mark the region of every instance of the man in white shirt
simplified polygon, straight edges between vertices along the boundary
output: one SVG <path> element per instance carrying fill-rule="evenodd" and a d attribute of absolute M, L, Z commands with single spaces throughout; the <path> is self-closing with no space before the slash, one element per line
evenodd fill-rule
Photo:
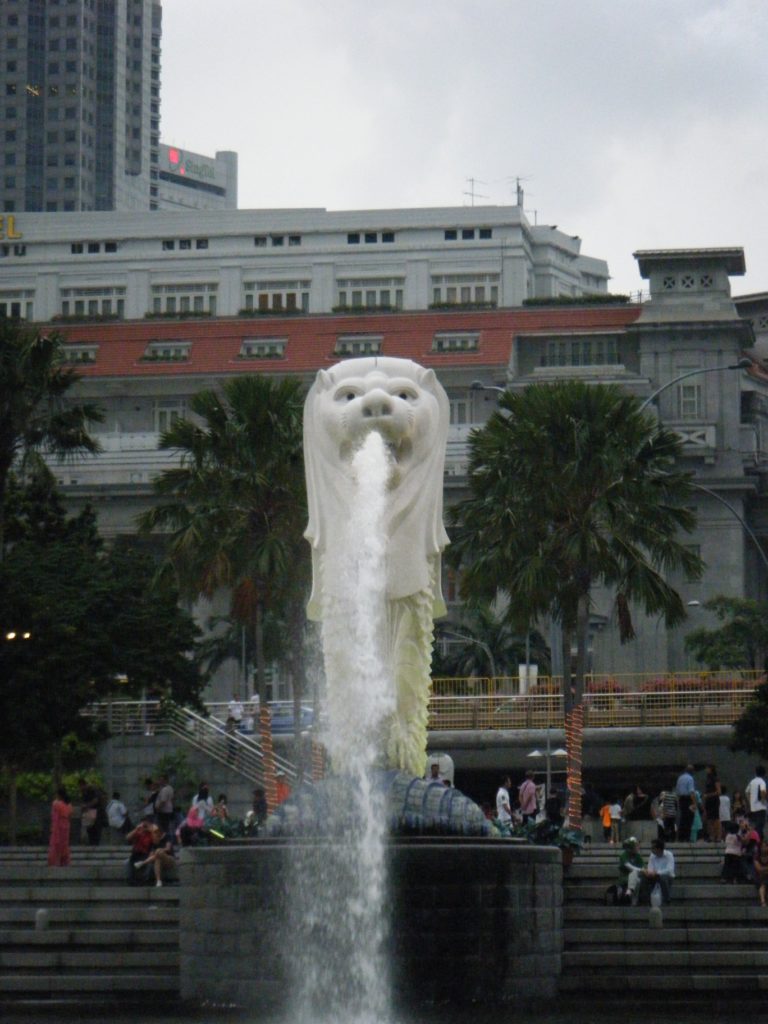
<path fill-rule="evenodd" d="M 238 730 L 243 720 L 244 712 L 244 707 L 240 699 L 240 694 L 236 691 L 233 695 L 232 699 L 229 703 L 228 708 L 228 715 L 235 720 L 236 727 Z"/>
<path fill-rule="evenodd" d="M 750 819 L 755 829 L 762 839 L 764 832 L 768 802 L 766 798 L 766 790 L 765 769 L 761 764 L 755 767 L 755 776 L 747 786 L 745 792 L 748 803 Z"/>
<path fill-rule="evenodd" d="M 509 794 L 509 789 L 511 785 L 511 780 L 509 776 L 504 777 L 496 796 L 496 803 L 497 817 L 500 823 L 509 824 L 512 818 Z"/>
<path fill-rule="evenodd" d="M 661 887 L 662 901 L 664 905 L 669 904 L 671 899 L 671 884 L 675 876 L 675 863 L 673 853 L 665 849 L 664 839 L 658 838 L 651 843 L 652 852 L 649 858 L 647 866 L 641 872 L 639 899 L 639 904 L 649 904 L 651 892 L 657 883 Z"/>

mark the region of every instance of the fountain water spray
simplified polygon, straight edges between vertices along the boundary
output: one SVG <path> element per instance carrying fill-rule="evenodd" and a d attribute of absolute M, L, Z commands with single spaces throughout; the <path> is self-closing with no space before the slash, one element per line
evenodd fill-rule
<path fill-rule="evenodd" d="M 382 736 L 386 720 L 395 710 L 392 674 L 387 655 L 386 576 L 386 536 L 383 529 L 387 486 L 393 468 L 381 434 L 371 432 L 352 459 L 353 491 L 348 518 L 340 524 L 346 555 L 339 566 L 342 584 L 323 596 L 323 648 L 327 678 L 344 684 L 329 687 L 327 743 L 332 762 L 342 770 L 346 783 L 338 790 L 343 806 L 330 804 L 330 813 L 338 814 L 330 829 L 336 837 L 329 843 L 302 848 L 295 860 L 294 892 L 301 892 L 300 915 L 292 914 L 294 939 L 299 940 L 296 1018 L 309 1024 L 321 1018 L 336 1024 L 381 1024 L 389 1018 L 389 977 L 385 954 L 386 932 L 385 898 L 386 892 L 385 840 L 388 824 L 381 787 Z"/>

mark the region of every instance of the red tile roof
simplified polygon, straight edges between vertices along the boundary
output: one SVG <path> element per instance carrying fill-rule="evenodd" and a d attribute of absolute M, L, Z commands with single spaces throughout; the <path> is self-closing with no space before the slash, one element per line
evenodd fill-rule
<path fill-rule="evenodd" d="M 508 366 L 513 338 L 519 334 L 623 330 L 637 319 L 641 308 L 635 304 L 573 307 L 534 307 L 510 310 L 440 311 L 387 314 L 264 316 L 245 318 L 130 321 L 56 325 L 66 342 L 99 345 L 95 363 L 77 366 L 82 377 L 157 377 L 249 373 L 307 374 L 340 361 L 334 350 L 338 336 L 371 334 L 383 338 L 381 354 L 411 359 L 427 367 Z M 238 359 L 243 339 L 286 338 L 287 342 L 285 359 Z M 481 335 L 478 351 L 437 353 L 431 350 L 435 332 L 476 332 Z M 159 341 L 191 341 L 190 358 L 176 362 L 141 361 L 148 343 Z"/>

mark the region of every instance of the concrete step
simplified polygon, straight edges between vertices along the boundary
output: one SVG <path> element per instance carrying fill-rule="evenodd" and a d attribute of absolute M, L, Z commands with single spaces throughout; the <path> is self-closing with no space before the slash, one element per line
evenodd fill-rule
<path fill-rule="evenodd" d="M 652 992 L 668 992 L 672 994 L 706 992 L 716 993 L 733 992 L 735 998 L 758 992 L 768 991 L 768 973 L 722 973 L 715 971 L 708 973 L 685 971 L 656 972 L 651 974 L 617 974 L 596 975 L 590 972 L 584 971 L 574 974 L 565 974 L 560 979 L 559 987 L 562 994 L 570 992 L 583 992 L 615 994 L 617 990 L 638 992 L 647 995 Z"/>
<path fill-rule="evenodd" d="M 178 1000 L 178 983 L 175 978 L 164 983 L 162 979 L 167 976 L 162 971 L 156 973 L 146 969 L 140 972 L 135 971 L 127 974 L 104 972 L 95 973 L 87 971 L 64 975 L 57 972 L 10 976 L 1 980 L 0 987 L 0 996 L 27 1000 L 37 997 L 63 997 L 74 998 L 98 993 L 108 996 L 124 993 L 134 1001 L 143 1000 L 150 1004 L 165 1003 Z"/>
<path fill-rule="evenodd" d="M 694 922 L 697 926 L 735 926 L 768 927 L 768 910 L 759 906 L 753 896 L 753 900 L 748 903 L 699 904 L 694 902 L 681 903 L 674 900 L 669 906 L 662 908 L 665 926 L 673 923 L 689 925 Z M 620 924 L 625 927 L 647 927 L 649 907 L 600 906 L 576 904 L 566 904 L 563 909 L 566 925 L 580 925 L 587 927 L 589 922 L 596 922 L 599 927 L 610 924 Z"/>
<path fill-rule="evenodd" d="M 66 880 L 67 885 L 94 884 L 103 881 L 113 883 L 126 880 L 127 851 L 121 858 L 101 862 L 81 863 L 64 868 L 49 867 L 44 864 L 0 863 L 0 887 L 25 884 L 54 882 L 59 884 Z"/>
<path fill-rule="evenodd" d="M 599 947 L 614 948 L 621 945 L 664 947 L 678 945 L 698 948 L 709 947 L 716 949 L 731 946 L 741 946 L 755 948 L 768 947 L 768 927 L 763 926 L 707 927 L 679 927 L 667 924 L 661 929 L 647 928 L 647 916 L 644 925 L 634 924 L 626 927 L 622 924 L 608 925 L 604 927 L 569 926 L 564 929 L 564 940 L 566 948 L 590 948 Z"/>
<path fill-rule="evenodd" d="M 109 903 L 99 906 L 89 905 L 79 906 L 71 905 L 56 907 L 45 905 L 49 912 L 49 928 L 53 930 L 66 927 L 95 925 L 118 928 L 146 924 L 178 925 L 179 913 L 178 904 L 170 901 L 163 904 L 157 902 L 122 905 L 118 908 Z M 36 912 L 40 904 L 25 904 L 4 907 L 0 906 L 0 927 L 25 928 L 34 925 Z"/>
<path fill-rule="evenodd" d="M 656 972 L 667 973 L 692 968 L 700 972 L 708 968 L 728 974 L 751 973 L 756 967 L 768 975 L 768 948 L 759 950 L 738 949 L 714 950 L 680 950 L 665 948 L 666 949 L 620 950 L 566 950 L 563 954 L 563 966 L 567 971 L 577 970 L 604 973 L 608 971 Z"/>
<path fill-rule="evenodd" d="M 172 923 L 165 925 L 157 923 L 150 928 L 115 926 L 110 928 L 79 927 L 74 929 L 68 923 L 51 926 L 43 931 L 31 930 L 27 921 L 27 928 L 0 927 L 0 951 L 7 949 L 50 947 L 61 945 L 95 947 L 118 946 L 126 948 L 139 947 L 143 950 L 150 948 L 163 948 L 178 941 L 178 928 Z"/>
<path fill-rule="evenodd" d="M 158 888 L 153 885 L 143 886 L 116 885 L 111 883 L 98 886 L 92 885 L 79 885 L 73 886 L 33 884 L 29 885 L 0 886 L 0 907 L 31 902 L 39 906 L 78 904 L 91 905 L 101 903 L 127 904 L 145 902 L 178 903 L 179 895 L 178 886 L 168 885 Z"/>
<path fill-rule="evenodd" d="M 755 889 L 753 885 L 745 884 L 726 886 L 716 882 L 711 883 L 682 881 L 678 878 L 672 885 L 672 897 L 673 903 L 685 901 L 712 901 L 734 903 L 751 903 L 756 901 Z M 604 902 L 607 885 L 614 884 L 616 878 L 602 880 L 600 883 L 584 882 L 572 886 L 569 882 L 565 887 L 565 899 L 568 904 Z"/>
<path fill-rule="evenodd" d="M 75 969 L 79 971 L 109 969 L 114 973 L 117 969 L 121 974 L 139 967 L 144 971 L 178 970 L 179 950 L 155 950 L 148 965 L 146 950 L 133 951 L 125 950 L 114 951 L 98 949 L 72 951 L 66 948 L 56 950 L 33 949 L 29 950 L 10 950 L 0 949 L 0 985 L 9 972 Z"/>
<path fill-rule="evenodd" d="M 618 876 L 618 858 L 612 862 L 605 864 L 574 862 L 569 869 L 566 878 L 566 883 L 570 884 L 584 880 L 605 879 L 607 884 Z M 719 878 L 723 862 L 722 858 L 717 858 L 710 861 L 686 864 L 676 863 L 676 873 L 678 877 L 683 877 L 687 880 L 708 880 L 714 878 Z M 2 879 L 2 869 L 0 869 L 0 879 Z M 82 868 L 78 870 L 88 870 Z"/>

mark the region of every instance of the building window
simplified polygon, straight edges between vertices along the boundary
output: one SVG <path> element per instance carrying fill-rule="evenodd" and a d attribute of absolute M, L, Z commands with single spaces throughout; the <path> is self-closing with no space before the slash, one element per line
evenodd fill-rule
<path fill-rule="evenodd" d="M 431 280 L 432 288 L 433 305 L 475 304 L 493 306 L 498 305 L 499 287 L 499 274 L 453 274 L 451 275 L 433 275 Z"/>
<path fill-rule="evenodd" d="M 457 229 L 445 229 L 444 234 L 444 239 L 447 241 L 452 241 L 457 240 Z"/>
<path fill-rule="evenodd" d="M 97 345 L 82 345 L 66 344 L 63 346 L 64 356 L 64 362 L 69 365 L 75 365 L 92 364 L 96 362 L 99 346 Z"/>
<path fill-rule="evenodd" d="M 347 233 L 347 244 L 360 244 L 360 232 Z"/>
<path fill-rule="evenodd" d="M 462 240 L 473 240 L 475 237 L 475 229 L 471 228 L 464 228 L 461 232 L 461 236 Z"/>
<path fill-rule="evenodd" d="M 254 245 L 257 247 L 266 247 L 267 243 L 267 239 L 265 235 L 259 235 L 254 237 Z"/>
<path fill-rule="evenodd" d="M 382 351 L 383 337 L 379 335 L 347 335 L 338 337 L 334 349 L 334 355 L 342 358 L 380 355 Z"/>
<path fill-rule="evenodd" d="M 361 278 L 359 279 L 338 279 L 336 283 L 336 311 L 342 311 L 349 309 L 403 309 L 404 278 Z"/>
<path fill-rule="evenodd" d="M 395 234 L 391 231 L 383 231 L 381 237 L 382 243 L 394 243 L 395 239 Z"/>
<path fill-rule="evenodd" d="M 154 428 L 157 433 L 164 433 L 168 431 L 178 419 L 183 419 L 186 414 L 186 402 L 182 399 L 164 399 L 155 401 L 153 410 Z"/>
<path fill-rule="evenodd" d="M 479 351 L 480 332 L 439 332 L 434 335 L 431 350 L 436 353 L 445 353 Z"/>
<path fill-rule="evenodd" d="M 142 361 L 165 362 L 173 362 L 188 361 L 191 350 L 191 342 L 177 342 L 155 341 L 148 344 L 141 358 Z"/>
<path fill-rule="evenodd" d="M 271 245 L 274 247 L 282 247 L 284 244 L 284 235 L 271 235 Z"/>
<path fill-rule="evenodd" d="M 450 419 L 450 425 L 455 426 L 463 426 L 471 423 L 471 408 L 469 399 L 466 397 L 457 398 L 453 397 L 449 397 Z"/>
<path fill-rule="evenodd" d="M 211 283 L 177 283 L 179 284 L 153 285 L 151 290 L 152 296 L 152 314 L 159 315 L 189 314 L 196 315 L 216 315 L 217 284 Z"/>
<path fill-rule="evenodd" d="M 206 238 L 198 238 L 195 242 L 195 246 L 197 250 L 203 250 L 208 249 L 209 245 L 209 240 Z"/>
<path fill-rule="evenodd" d="M 542 367 L 586 367 L 614 365 L 619 363 L 618 341 L 616 337 L 594 337 L 590 338 L 572 338 L 550 339 L 546 341 L 546 349 L 541 361 Z"/>
<path fill-rule="evenodd" d="M 480 228 L 478 233 L 480 239 L 492 239 L 492 228 Z"/>
<path fill-rule="evenodd" d="M 116 242 L 113 241 L 109 242 L 104 242 L 104 251 L 107 253 L 113 253 L 117 252 L 118 247 Z"/>
<path fill-rule="evenodd" d="M 84 251 L 84 247 L 83 243 L 77 242 L 71 244 L 71 254 L 82 254 Z"/>
<path fill-rule="evenodd" d="M 364 235 L 364 240 L 366 244 L 370 244 L 377 243 L 378 238 L 377 233 L 373 232 L 366 232 Z"/>
<path fill-rule="evenodd" d="M 191 250 L 192 244 L 191 239 L 179 239 L 179 250 Z"/>
<path fill-rule="evenodd" d="M 302 241 L 301 235 L 289 235 L 288 240 L 289 246 L 300 246 Z"/>
<path fill-rule="evenodd" d="M 89 242 L 87 246 L 87 250 L 89 254 L 99 253 L 101 248 L 99 243 Z"/>
<path fill-rule="evenodd" d="M 239 359 L 281 359 L 285 357 L 287 345 L 287 338 L 260 338 L 258 339 L 244 339 L 239 353 Z"/>
<path fill-rule="evenodd" d="M 83 286 L 76 288 L 64 288 L 60 289 L 61 309 L 61 315 L 65 317 L 113 317 L 122 318 L 124 314 L 125 298 L 125 286 Z"/>
<path fill-rule="evenodd" d="M 167 240 L 162 240 L 162 251 L 170 251 L 175 250 L 175 240 L 165 239 Z"/>
<path fill-rule="evenodd" d="M 686 382 L 678 384 L 677 388 L 678 404 L 678 417 L 682 420 L 701 420 L 703 416 L 703 385 L 699 382 Z"/>
<path fill-rule="evenodd" d="M 268 281 L 244 282 L 244 312 L 258 311 L 263 313 L 276 312 L 309 312 L 309 291 L 311 282 L 305 279 L 285 281 L 278 280 Z"/>

